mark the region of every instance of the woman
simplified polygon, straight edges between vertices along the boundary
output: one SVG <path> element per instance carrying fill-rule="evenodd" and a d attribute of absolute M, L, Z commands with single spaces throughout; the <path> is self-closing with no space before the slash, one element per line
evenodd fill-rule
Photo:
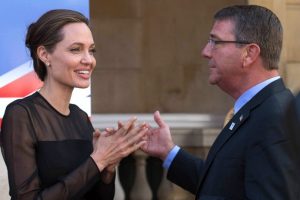
<path fill-rule="evenodd" d="M 101 133 L 97 131 L 93 134 L 94 130 L 86 113 L 75 105 L 70 104 L 71 95 L 74 88 L 85 88 L 89 86 L 90 78 L 96 64 L 94 56 L 95 46 L 89 26 L 88 19 L 78 12 L 69 10 L 52 10 L 43 15 L 34 23 L 29 26 L 26 38 L 26 45 L 29 49 L 33 60 L 34 69 L 38 76 L 44 83 L 42 88 L 37 92 L 23 99 L 14 101 L 7 107 L 3 120 L 1 133 L 2 153 L 8 169 L 10 192 L 12 199 L 42 199 L 46 200 L 73 199 L 113 199 L 114 193 L 114 173 L 116 164 L 123 158 L 144 144 L 143 137 L 148 129 L 142 125 L 136 126 L 134 117 L 125 124 L 120 126 L 118 130 Z"/>

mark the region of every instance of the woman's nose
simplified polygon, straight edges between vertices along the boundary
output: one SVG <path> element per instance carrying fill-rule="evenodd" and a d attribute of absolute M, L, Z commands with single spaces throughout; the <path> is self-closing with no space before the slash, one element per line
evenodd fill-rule
<path fill-rule="evenodd" d="M 90 54 L 90 52 L 87 52 L 83 54 L 81 62 L 85 64 L 91 64 L 93 61 L 93 55 Z"/>

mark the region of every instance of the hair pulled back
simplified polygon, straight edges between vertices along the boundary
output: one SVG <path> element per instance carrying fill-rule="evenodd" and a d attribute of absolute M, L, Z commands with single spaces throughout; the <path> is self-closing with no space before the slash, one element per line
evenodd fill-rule
<path fill-rule="evenodd" d="M 32 58 L 33 62 L 34 69 L 40 79 L 43 81 L 47 75 L 47 71 L 46 66 L 44 62 L 40 60 L 37 54 L 37 48 L 43 45 L 48 52 L 52 53 L 57 43 L 63 40 L 62 28 L 66 25 L 72 23 L 76 23 L 81 22 L 87 24 L 89 27 L 89 20 L 85 16 L 80 13 L 76 11 L 64 9 L 57 9 L 55 10 L 51 10 L 42 15 L 36 22 L 29 25 L 27 32 L 26 39 L 25 43 L 27 48 L 30 50 L 30 54 Z"/>

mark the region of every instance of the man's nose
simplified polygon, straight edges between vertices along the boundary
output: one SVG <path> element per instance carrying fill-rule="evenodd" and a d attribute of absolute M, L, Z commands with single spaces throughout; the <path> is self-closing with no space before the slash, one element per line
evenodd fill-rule
<path fill-rule="evenodd" d="M 209 44 L 210 43 L 207 43 L 202 50 L 202 52 L 201 53 L 204 58 L 210 58 L 211 56 L 211 50 L 212 50 Z"/>

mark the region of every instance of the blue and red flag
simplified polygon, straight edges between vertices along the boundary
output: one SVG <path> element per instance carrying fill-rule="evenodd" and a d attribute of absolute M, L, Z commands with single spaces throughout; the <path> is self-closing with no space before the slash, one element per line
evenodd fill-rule
<path fill-rule="evenodd" d="M 30 24 L 38 19 L 45 12 L 52 9 L 69 9 L 76 10 L 82 13 L 89 18 L 89 0 L 26 0 L 28 1 L 20 0 L 5 0 L 0 3 L 0 25 L 2 29 L 0 32 L 0 123 L 6 107 L 13 100 L 27 96 L 33 93 L 41 87 L 42 83 L 38 78 L 33 69 L 32 62 L 29 51 L 26 48 L 25 43 L 25 39 L 27 28 Z M 82 90 L 75 90 L 71 100 L 72 102 L 77 104 L 90 115 L 90 88 Z M 76 102 L 80 98 L 80 102 Z"/>

